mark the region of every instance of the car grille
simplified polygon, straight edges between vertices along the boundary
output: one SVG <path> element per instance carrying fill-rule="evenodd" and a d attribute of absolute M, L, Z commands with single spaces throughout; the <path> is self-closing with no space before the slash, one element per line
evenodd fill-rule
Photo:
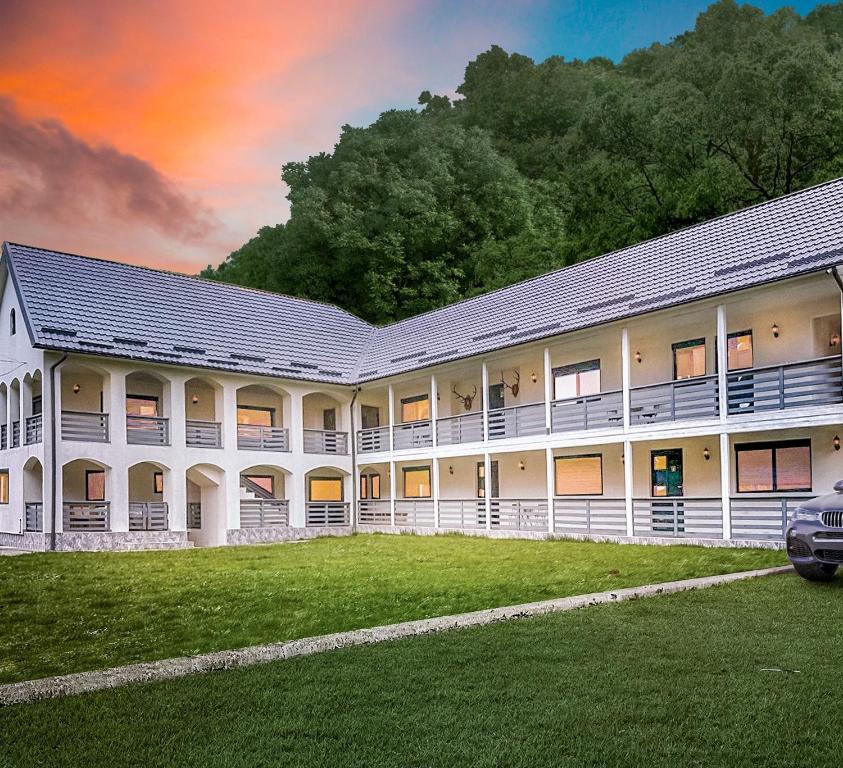
<path fill-rule="evenodd" d="M 812 553 L 810 547 L 804 542 L 796 538 L 789 538 L 787 542 L 787 550 L 789 554 L 795 557 L 810 557 Z"/>
<path fill-rule="evenodd" d="M 830 510 L 832 511 L 827 511 L 822 514 L 822 521 L 825 526 L 833 528 L 843 528 L 843 510 Z"/>
<path fill-rule="evenodd" d="M 843 563 L 843 550 L 832 550 L 822 549 L 816 551 L 816 557 L 822 560 L 837 563 Z"/>

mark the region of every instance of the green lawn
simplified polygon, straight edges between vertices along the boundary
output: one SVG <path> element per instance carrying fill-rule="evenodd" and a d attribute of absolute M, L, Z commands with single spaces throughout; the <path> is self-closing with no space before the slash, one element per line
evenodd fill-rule
<path fill-rule="evenodd" d="M 763 567 L 787 562 L 782 553 L 772 551 L 617 545 L 554 541 L 507 541 L 457 536 L 363 536 L 326 538 L 298 544 L 166 552 L 50 554 L 0 558 L 0 683 L 128 663 L 230 648 L 600 590 Z"/>
<path fill-rule="evenodd" d="M 839 765 L 843 739 L 843 714 L 835 684 L 843 667 L 843 578 L 830 585 L 810 585 L 791 575 L 774 577 L 674 595 L 328 653 L 306 658 L 0 710 L 0 766 L 81 766 L 113 768 L 128 766 L 254 768 L 258 766 L 549 766 L 712 766 L 781 768 Z"/>

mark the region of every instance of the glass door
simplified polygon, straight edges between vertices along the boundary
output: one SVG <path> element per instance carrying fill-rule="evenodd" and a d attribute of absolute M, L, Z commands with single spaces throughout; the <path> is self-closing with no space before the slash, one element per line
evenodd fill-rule
<path fill-rule="evenodd" d="M 675 498 L 684 496 L 683 462 L 681 449 L 666 449 L 651 452 L 651 495 L 653 499 L 651 503 L 651 522 L 653 532 L 676 533 L 684 531 L 684 504 Z"/>

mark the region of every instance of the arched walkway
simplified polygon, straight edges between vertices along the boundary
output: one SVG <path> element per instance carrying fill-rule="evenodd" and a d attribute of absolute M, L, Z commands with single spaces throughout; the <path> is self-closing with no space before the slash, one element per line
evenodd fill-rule
<path fill-rule="evenodd" d="M 111 526 L 111 467 L 93 459 L 79 458 L 66 463 L 62 468 L 62 519 L 64 531 L 108 531 Z"/>
<path fill-rule="evenodd" d="M 244 468 L 240 473 L 240 527 L 245 528 L 289 525 L 289 499 L 287 495 L 289 471 L 277 465 L 262 464 Z"/>
<path fill-rule="evenodd" d="M 185 435 L 186 445 L 195 447 L 218 448 L 222 446 L 222 435 L 221 416 L 223 409 L 223 387 L 213 379 L 205 377 L 195 377 L 185 382 L 184 388 L 186 429 Z"/>
<path fill-rule="evenodd" d="M 43 468 L 39 459 L 33 456 L 26 461 L 23 468 L 23 490 L 25 531 L 30 532 L 38 532 L 43 531 Z"/>
<path fill-rule="evenodd" d="M 171 480 L 169 468 L 160 463 L 147 461 L 132 465 L 128 470 L 128 527 L 130 531 L 139 530 L 169 530 L 169 509 L 168 498 Z"/>
<path fill-rule="evenodd" d="M 197 464 L 187 469 L 185 474 L 187 505 L 187 518 L 188 538 L 198 546 L 219 546 L 225 544 L 226 526 L 225 485 L 225 471 L 216 465 L 208 464 Z"/>
<path fill-rule="evenodd" d="M 347 500 L 350 496 L 350 474 L 339 467 L 323 466 L 312 470 L 305 475 L 305 491 L 306 495 L 305 518 L 306 525 L 310 527 L 317 526 L 333 527 L 350 525 L 350 506 Z"/>

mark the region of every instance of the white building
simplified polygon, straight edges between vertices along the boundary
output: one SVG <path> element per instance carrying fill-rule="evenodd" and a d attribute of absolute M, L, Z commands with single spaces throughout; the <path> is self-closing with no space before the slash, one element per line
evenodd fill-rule
<path fill-rule="evenodd" d="M 610 537 L 619 539 L 781 542 L 784 520 L 799 498 L 826 492 L 843 476 L 843 377 L 841 373 L 841 308 L 843 304 L 843 180 L 838 180 L 382 328 L 373 327 L 336 307 L 163 272 L 5 243 L 0 264 L 0 366 L 0 544 L 33 549 L 114 549 L 234 544 L 373 530 L 461 530 L 481 535 Z"/>

